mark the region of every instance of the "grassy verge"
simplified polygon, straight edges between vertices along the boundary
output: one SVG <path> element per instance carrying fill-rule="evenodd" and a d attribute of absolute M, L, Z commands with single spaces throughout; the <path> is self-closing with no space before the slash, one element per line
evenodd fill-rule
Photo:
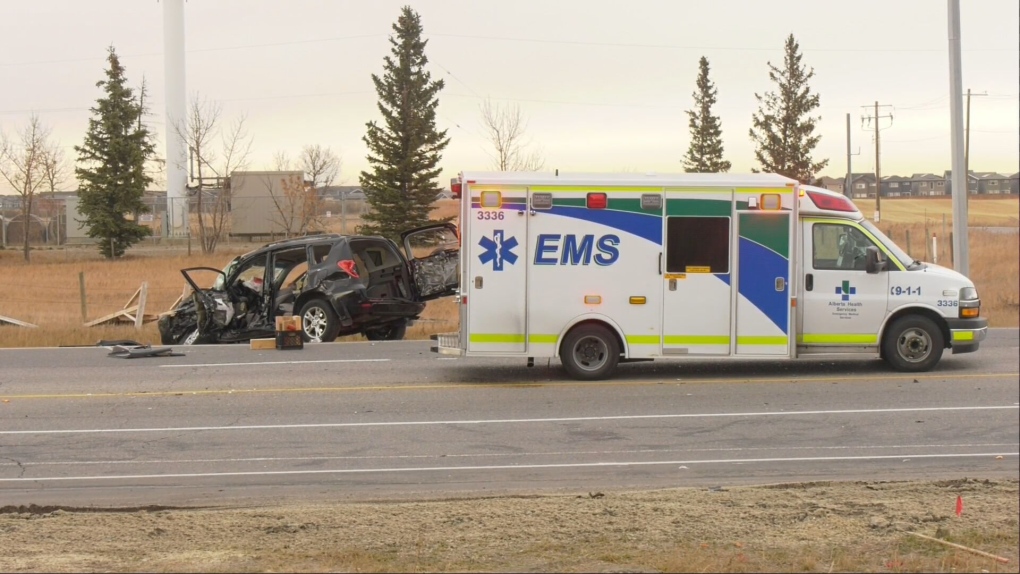
<path fill-rule="evenodd" d="M 346 503 L 211 510 L 172 510 L 122 513 L 42 510 L 35 514 L 11 512 L 0 515 L 5 544 L 0 546 L 0 571 L 336 571 L 355 572 L 488 571 L 535 572 L 760 572 L 764 571 L 841 572 L 1018 572 L 1018 481 L 960 480 L 931 482 L 815 483 L 721 489 L 675 489 L 645 492 L 513 497 L 408 502 Z M 908 531 L 934 536 L 1008 559 L 1007 563 L 911 536 Z M 957 495 L 965 499 L 965 512 L 957 517 L 952 511 Z"/>

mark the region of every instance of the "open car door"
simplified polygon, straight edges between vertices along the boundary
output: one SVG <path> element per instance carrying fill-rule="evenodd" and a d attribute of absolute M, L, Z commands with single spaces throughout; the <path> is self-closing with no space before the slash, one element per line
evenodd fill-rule
<path fill-rule="evenodd" d="M 460 272 L 459 265 L 460 240 L 457 228 L 453 223 L 439 223 L 410 230 L 401 234 L 402 245 L 411 268 L 412 277 L 420 299 L 424 301 L 454 295 L 459 287 Z"/>
<path fill-rule="evenodd" d="M 196 308 L 196 316 L 199 335 L 208 335 L 227 327 L 234 317 L 234 306 L 229 293 L 225 290 L 217 289 L 216 285 L 223 285 L 225 278 L 223 271 L 209 267 L 195 267 L 181 269 L 181 273 L 193 291 Z M 197 272 L 212 272 L 220 277 L 212 289 L 202 289 L 190 274 Z"/>

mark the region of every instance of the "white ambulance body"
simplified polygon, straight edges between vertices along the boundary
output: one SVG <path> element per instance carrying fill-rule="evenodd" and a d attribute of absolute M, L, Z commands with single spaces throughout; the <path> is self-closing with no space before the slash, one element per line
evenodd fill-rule
<path fill-rule="evenodd" d="M 975 351 L 988 330 L 973 283 L 953 270 L 914 261 L 876 228 L 843 196 L 777 175 L 681 174 L 677 175 L 493 173 L 461 173 L 462 190 L 459 307 L 460 331 L 434 336 L 439 354 L 467 356 L 542 358 L 559 358 L 572 376 L 583 379 L 605 378 L 622 361 L 668 358 L 701 359 L 773 359 L 825 353 L 879 354 L 898 370 L 921 371 L 934 367 L 947 347 L 957 353 Z"/>

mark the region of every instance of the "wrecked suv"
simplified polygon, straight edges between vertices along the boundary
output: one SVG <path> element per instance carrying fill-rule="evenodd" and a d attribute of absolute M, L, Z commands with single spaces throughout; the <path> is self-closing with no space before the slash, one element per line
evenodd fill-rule
<path fill-rule="evenodd" d="M 306 342 L 331 342 L 339 336 L 362 333 L 370 340 L 402 340 L 409 321 L 416 319 L 424 309 L 426 301 L 454 294 L 459 284 L 459 240 L 455 225 L 443 222 L 402 233 L 403 251 L 392 241 L 383 237 L 328 234 L 303 237 L 276 242 L 235 258 L 222 270 L 202 266 L 180 270 L 192 292 L 158 321 L 162 344 L 196 344 L 241 342 L 275 335 L 275 317 L 287 315 L 300 316 Z M 195 278 L 204 272 L 216 275 L 211 288 L 200 288 Z"/>

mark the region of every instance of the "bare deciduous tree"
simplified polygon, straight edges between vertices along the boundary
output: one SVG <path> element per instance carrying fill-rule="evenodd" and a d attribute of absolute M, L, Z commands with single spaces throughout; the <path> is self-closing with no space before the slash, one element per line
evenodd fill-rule
<path fill-rule="evenodd" d="M 253 141 L 245 128 L 246 117 L 242 115 L 232 121 L 226 126 L 221 125 L 221 105 L 195 96 L 190 107 L 187 129 L 182 129 L 180 125 L 174 126 L 176 136 L 182 138 L 191 154 L 196 172 L 191 174 L 191 178 L 197 180 L 196 205 L 200 243 L 204 253 L 213 253 L 223 236 L 230 211 L 231 201 L 230 174 L 247 166 Z M 213 190 L 215 194 L 212 198 L 203 197 L 206 189 Z M 208 198 L 212 205 L 203 205 Z"/>
<path fill-rule="evenodd" d="M 333 184 L 340 172 L 342 165 L 342 158 L 330 148 L 316 144 L 304 146 L 299 157 L 301 169 L 310 177 L 312 189 L 319 189 Z"/>
<path fill-rule="evenodd" d="M 28 123 L 14 138 L 0 132 L 0 176 L 21 198 L 24 227 L 23 256 L 26 262 L 30 262 L 29 235 L 31 214 L 35 197 L 49 183 L 52 191 L 62 178 L 61 171 L 62 154 L 58 154 L 59 147 L 50 143 L 50 129 L 42 123 L 34 113 Z"/>
<path fill-rule="evenodd" d="M 280 187 L 274 186 L 270 176 L 266 176 L 265 185 L 273 204 L 273 211 L 270 217 L 273 223 L 281 229 L 286 237 L 298 236 L 321 230 L 324 226 L 321 220 L 322 202 L 317 191 L 310 182 L 295 174 L 291 174 L 279 179 Z"/>
<path fill-rule="evenodd" d="M 494 168 L 500 171 L 538 171 L 544 168 L 545 163 L 540 150 L 530 149 L 533 142 L 526 136 L 527 120 L 517 104 L 494 104 L 487 98 L 481 105 L 482 121 L 485 134 L 492 146 Z"/>

